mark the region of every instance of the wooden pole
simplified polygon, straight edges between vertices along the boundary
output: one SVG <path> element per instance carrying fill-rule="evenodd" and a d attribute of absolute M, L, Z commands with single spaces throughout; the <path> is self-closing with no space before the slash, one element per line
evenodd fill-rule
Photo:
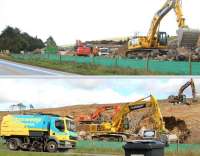
<path fill-rule="evenodd" d="M 59 58 L 61 64 L 62 62 L 62 57 L 60 53 L 59 57 L 60 55 L 60 60 Z"/>
<path fill-rule="evenodd" d="M 149 72 L 149 54 L 147 55 L 146 66 L 146 71 Z"/>
<path fill-rule="evenodd" d="M 95 57 L 92 53 L 90 56 L 91 60 L 90 61 L 91 65 L 94 65 L 95 63 L 95 58 L 93 57 Z"/>
<path fill-rule="evenodd" d="M 189 58 L 189 75 L 192 75 L 192 59 L 191 61 L 192 55 L 190 53 Z"/>
<path fill-rule="evenodd" d="M 92 63 L 95 64 L 95 57 L 96 56 L 92 55 Z"/>
<path fill-rule="evenodd" d="M 179 151 L 179 138 L 177 141 L 177 154 Z"/>
<path fill-rule="evenodd" d="M 119 66 L 118 65 L 118 57 L 116 55 L 115 62 L 115 67 Z"/>

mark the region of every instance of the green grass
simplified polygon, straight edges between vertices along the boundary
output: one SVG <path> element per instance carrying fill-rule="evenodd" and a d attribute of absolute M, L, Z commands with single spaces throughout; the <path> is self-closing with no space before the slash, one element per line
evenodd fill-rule
<path fill-rule="evenodd" d="M 170 75 L 173 73 L 168 73 L 152 72 L 141 69 L 122 68 L 116 67 L 106 67 L 98 65 L 90 64 L 83 64 L 72 62 L 64 62 L 60 63 L 59 61 L 50 61 L 43 59 L 42 60 L 38 58 L 25 59 L 21 58 L 15 58 L 11 56 L 1 56 L 0 58 L 16 62 L 32 65 L 36 66 L 43 67 L 56 70 L 65 72 L 74 73 L 82 75 Z"/>
<path fill-rule="evenodd" d="M 14 152 L 10 151 L 1 151 L 0 154 L 2 156 L 48 156 L 46 155 L 51 156 L 62 156 L 65 154 L 61 153 L 54 153 L 56 154 L 48 153 L 34 152 L 26 152 L 18 151 Z M 81 156 L 81 154 L 67 154 L 67 156 Z"/>
<path fill-rule="evenodd" d="M 82 156 L 85 154 L 83 153 L 78 153 L 74 152 L 72 153 L 70 152 L 66 154 L 67 153 L 47 153 L 43 152 L 45 153 L 37 152 L 30 152 L 14 151 L 16 152 L 8 151 L 1 151 L 0 154 L 2 156 L 13 156 L 11 155 L 16 156 L 61 156 L 65 155 L 70 156 Z M 200 153 L 196 152 L 186 152 L 184 153 L 165 153 L 165 156 L 199 156 L 200 154 Z M 119 153 L 116 155 L 122 156 L 125 154 L 119 154 Z M 90 153 L 86 152 L 84 153 L 91 154 L 91 151 Z M 105 153 L 109 155 L 110 154 L 112 154 L 112 153 Z M 98 154 L 103 154 L 104 153 L 100 153 Z M 113 155 L 115 155 L 115 153 L 113 153 Z M 99 153 L 95 153 L 97 154 Z"/>
<path fill-rule="evenodd" d="M 60 152 L 56 153 L 36 152 L 32 152 L 16 151 L 10 151 L 6 149 L 5 145 L 1 144 L 0 147 L 0 156 L 12 156 L 10 155 L 19 156 L 54 156 L 61 156 L 65 155 L 72 156 L 81 156 L 85 154 L 100 154 L 115 155 L 124 156 L 124 151 L 121 147 L 121 149 L 117 149 L 101 148 L 80 148 L 68 151 L 69 152 L 64 153 Z M 167 152 L 166 151 L 165 156 L 198 156 L 200 155 L 200 151 L 185 151 L 183 152 Z"/>
<path fill-rule="evenodd" d="M 124 154 L 124 150 L 122 148 L 120 149 L 116 149 L 102 148 L 86 148 L 88 149 L 84 148 L 86 149 L 80 148 L 82 149 L 75 149 L 74 152 L 77 153 L 87 153 L 94 154 L 98 153 L 103 154 L 109 154 L 120 155 L 118 154 L 123 155 Z"/>
<path fill-rule="evenodd" d="M 164 155 L 169 156 L 199 156 L 200 154 L 200 152 L 197 152 L 193 151 L 195 152 L 189 151 L 187 152 L 178 152 L 180 153 L 172 152 L 174 153 L 170 152 L 169 152 Z"/>

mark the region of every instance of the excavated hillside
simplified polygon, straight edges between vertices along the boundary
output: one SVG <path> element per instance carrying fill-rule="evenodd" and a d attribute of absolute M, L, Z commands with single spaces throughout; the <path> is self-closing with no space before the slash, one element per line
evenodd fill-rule
<path fill-rule="evenodd" d="M 177 105 L 169 104 L 167 101 L 163 100 L 164 101 L 159 101 L 160 107 L 166 124 L 166 128 L 172 132 L 176 133 L 179 137 L 181 140 L 181 142 L 188 143 L 199 143 L 200 141 L 200 134 L 199 136 L 200 128 L 200 103 L 195 103 L 192 105 Z M 79 115 L 84 115 L 82 114 L 88 115 L 96 111 L 97 107 L 101 106 L 103 105 L 99 105 L 93 104 L 95 105 L 84 105 L 68 106 L 59 108 L 39 109 L 30 111 L 33 112 L 38 112 L 56 114 L 63 116 L 69 115 L 73 115 L 76 119 Z M 139 124 L 148 124 L 150 119 L 145 118 L 145 116 L 141 115 L 138 110 L 138 112 L 133 112 L 132 111 L 131 118 L 133 122 L 138 121 L 143 117 L 143 121 Z M 11 113 L 11 112 L 0 112 L 0 120 L 2 120 L 2 117 L 7 114 Z M 144 113 L 144 110 L 140 112 Z M 16 113 L 17 112 L 13 112 L 12 113 Z M 133 124 L 132 127 L 134 126 Z"/>

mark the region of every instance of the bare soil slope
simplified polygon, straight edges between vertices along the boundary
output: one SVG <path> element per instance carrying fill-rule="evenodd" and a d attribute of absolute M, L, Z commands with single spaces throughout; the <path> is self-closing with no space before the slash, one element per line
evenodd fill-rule
<path fill-rule="evenodd" d="M 196 103 L 192 105 L 173 105 L 168 103 L 167 101 L 163 100 L 164 101 L 159 101 L 161 110 L 166 123 L 166 127 L 172 131 L 179 133 L 182 131 L 187 134 L 182 134 L 183 140 L 185 136 L 186 138 L 187 136 L 187 143 L 200 143 L 200 134 L 199 136 L 200 128 L 200 103 Z M 75 106 L 68 106 L 59 108 L 41 109 L 33 110 L 30 112 L 38 112 L 56 114 L 63 116 L 69 115 L 73 115 L 76 119 L 80 114 L 86 114 L 86 115 L 91 113 L 94 112 L 99 105 L 77 105 Z M 1 122 L 3 116 L 10 113 L 11 112 L 0 112 L 0 120 Z M 178 128 L 177 130 L 177 126 L 178 124 Z M 189 132 L 187 130 L 188 128 Z"/>

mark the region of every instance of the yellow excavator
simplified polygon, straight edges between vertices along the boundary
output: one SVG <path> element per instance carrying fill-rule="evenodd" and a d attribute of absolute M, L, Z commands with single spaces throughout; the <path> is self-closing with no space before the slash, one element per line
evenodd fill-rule
<path fill-rule="evenodd" d="M 130 112 L 140 110 L 146 108 L 151 108 L 151 113 L 148 114 L 148 116 L 153 122 L 153 129 L 148 129 L 144 130 L 143 134 L 145 135 L 141 136 L 145 139 L 148 138 L 162 138 L 160 137 L 165 138 L 165 142 L 167 142 L 168 136 L 168 132 L 165 127 L 165 123 L 164 123 L 163 119 L 158 102 L 154 96 L 151 95 L 147 97 L 134 102 L 129 103 L 125 104 L 121 107 L 120 111 L 116 113 L 116 115 L 112 118 L 111 122 L 107 121 L 102 123 L 96 124 L 90 124 L 89 127 L 89 133 L 93 135 L 91 136 L 93 140 L 99 140 L 126 141 L 130 139 L 137 138 L 138 136 L 132 132 L 130 132 L 129 126 L 129 122 L 127 116 Z M 146 135 L 147 133 L 152 135 L 153 136 Z"/>
<path fill-rule="evenodd" d="M 172 10 L 174 10 L 177 17 L 177 22 L 179 30 L 177 32 L 178 36 L 177 37 L 177 47 L 179 47 L 194 48 L 197 44 L 198 39 L 200 34 L 199 30 L 189 29 L 190 28 L 186 25 L 185 18 L 184 18 L 181 4 L 181 0 L 167 0 L 160 10 L 157 12 L 153 18 L 149 31 L 147 35 L 148 36 L 135 36 L 131 39 L 129 40 L 128 45 L 128 51 L 126 52 L 126 56 L 130 57 L 128 56 L 136 57 L 143 53 L 145 54 L 145 56 L 152 52 L 156 53 L 156 52 L 161 55 L 166 53 L 169 50 L 168 45 L 168 37 L 169 37 L 166 32 L 160 32 L 159 29 L 160 24 L 163 18 Z"/>
<path fill-rule="evenodd" d="M 191 101 L 192 103 L 197 101 L 196 96 L 196 92 L 195 85 L 193 79 L 191 79 L 191 80 L 187 82 L 183 85 L 180 87 L 179 91 L 177 96 L 172 95 L 168 97 L 168 101 L 169 103 L 178 104 L 185 104 L 190 105 L 191 103 L 187 101 L 187 98 L 185 94 L 183 94 L 186 89 L 190 86 L 191 86 L 192 94 L 192 101 Z"/>

